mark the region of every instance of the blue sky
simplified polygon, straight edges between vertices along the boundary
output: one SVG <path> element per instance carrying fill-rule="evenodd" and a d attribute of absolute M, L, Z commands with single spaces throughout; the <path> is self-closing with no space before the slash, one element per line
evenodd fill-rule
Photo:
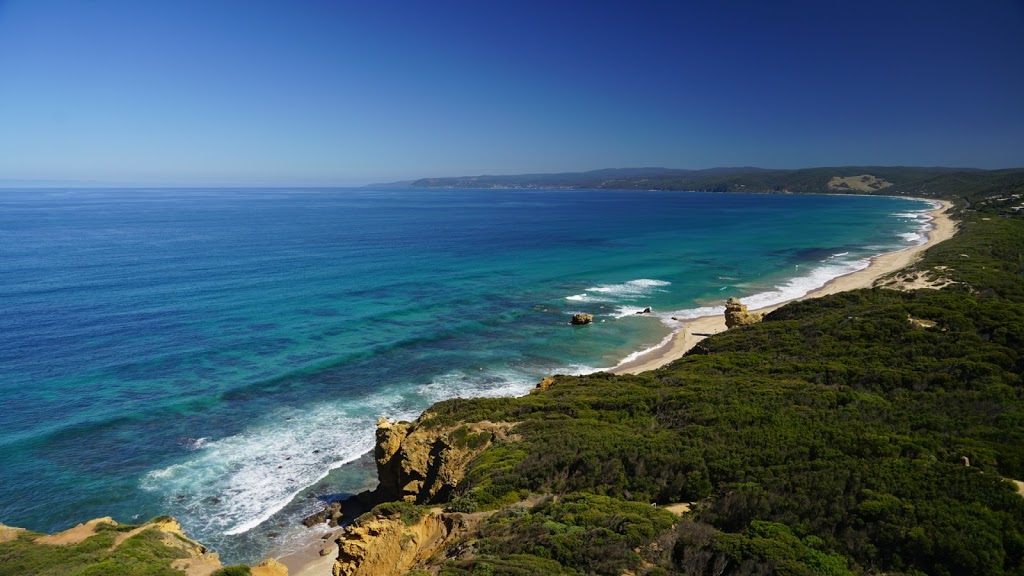
<path fill-rule="evenodd" d="M 859 164 L 1024 167 L 1024 4 L 1019 0 L 947 1 L 665 2 L 392 1 L 128 0 L 0 0 L 0 181 L 36 180 L 138 185 L 348 185 L 428 176 L 563 171 L 635 166 L 698 168 L 721 166 L 797 167 Z"/>

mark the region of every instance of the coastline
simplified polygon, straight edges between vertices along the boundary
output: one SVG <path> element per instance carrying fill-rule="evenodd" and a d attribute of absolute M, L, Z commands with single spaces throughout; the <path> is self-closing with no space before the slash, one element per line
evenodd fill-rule
<path fill-rule="evenodd" d="M 874 256 L 867 267 L 832 279 L 822 286 L 802 296 L 751 311 L 767 313 L 788 303 L 871 286 L 878 278 L 911 265 L 928 249 L 938 243 L 951 238 L 956 232 L 958 224 L 945 213 L 953 206 L 950 201 L 914 198 L 913 199 L 940 204 L 927 212 L 931 218 L 926 241 L 920 244 Z M 723 314 L 687 319 L 680 323 L 680 328 L 666 339 L 664 344 L 606 371 L 615 374 L 636 374 L 664 366 L 680 358 L 708 335 L 726 330 Z M 275 558 L 283 563 L 293 576 L 317 576 L 329 574 L 335 560 L 336 554 L 319 555 L 326 542 L 318 536 L 310 538 L 308 545 Z"/>
<path fill-rule="evenodd" d="M 939 206 L 927 212 L 931 218 L 926 242 L 893 252 L 885 253 L 872 257 L 867 267 L 832 279 L 823 286 L 800 297 L 757 309 L 750 312 L 768 313 L 790 302 L 804 300 L 851 290 L 871 287 L 878 278 L 906 267 L 917 261 L 922 253 L 936 244 L 952 237 L 956 233 L 957 225 L 947 213 L 952 206 L 950 201 L 918 198 L 913 199 L 938 203 Z M 665 344 L 607 370 L 614 374 L 637 374 L 662 367 L 680 358 L 708 335 L 726 331 L 724 314 L 687 319 Z"/>

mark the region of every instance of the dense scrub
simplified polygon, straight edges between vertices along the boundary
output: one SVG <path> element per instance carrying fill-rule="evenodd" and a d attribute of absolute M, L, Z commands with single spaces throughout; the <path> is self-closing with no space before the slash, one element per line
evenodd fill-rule
<path fill-rule="evenodd" d="M 964 232 L 933 250 L 917 267 L 924 272 L 939 266 L 959 283 L 942 290 L 861 290 L 789 305 L 769 315 L 763 323 L 709 338 L 687 356 L 666 368 L 636 376 L 558 377 L 552 387 L 519 399 L 450 400 L 432 408 L 436 424 L 479 420 L 518 421 L 519 442 L 493 444 L 475 460 L 449 507 L 464 512 L 499 509 L 438 562 L 445 574 L 621 574 L 626 568 L 640 574 L 855 574 L 859 573 L 1024 574 L 1024 500 L 1009 479 L 1024 479 L 1024 220 L 1000 215 L 999 208 L 987 212 L 963 211 Z M 656 505 L 694 501 L 694 511 L 678 520 Z M 508 507 L 531 493 L 552 495 L 534 508 Z M 929 328 L 910 319 L 935 322 Z"/>

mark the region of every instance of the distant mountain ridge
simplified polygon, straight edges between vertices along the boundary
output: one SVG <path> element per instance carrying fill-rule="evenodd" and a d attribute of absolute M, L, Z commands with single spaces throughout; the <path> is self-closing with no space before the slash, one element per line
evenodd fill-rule
<path fill-rule="evenodd" d="M 798 193 L 873 193 L 933 197 L 969 188 L 976 189 L 979 184 L 991 182 L 993 186 L 1024 183 L 1024 168 L 989 170 L 969 168 L 880 166 L 847 166 L 795 169 L 768 169 L 752 167 L 725 167 L 693 170 L 654 167 L 602 169 L 584 172 L 508 175 L 488 175 L 418 179 L 410 185 L 419 188 L 544 189 L 684 190 L 691 191 Z M 865 186 L 856 188 L 857 179 L 863 179 Z"/>

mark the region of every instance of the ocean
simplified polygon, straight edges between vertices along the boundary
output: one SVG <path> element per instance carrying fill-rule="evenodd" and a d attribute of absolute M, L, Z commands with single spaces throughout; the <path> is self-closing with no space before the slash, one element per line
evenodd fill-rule
<path fill-rule="evenodd" d="M 0 522 L 49 533 L 102 515 L 132 523 L 165 514 L 176 516 L 190 534 L 232 562 L 251 561 L 301 545 L 310 532 L 297 521 L 331 498 L 373 485 L 373 468 L 366 460 L 378 416 L 412 419 L 433 402 L 453 397 L 522 395 L 550 373 L 577 374 L 608 368 L 662 342 L 672 330 L 671 316 L 686 318 L 716 312 L 728 296 L 740 296 L 753 308 L 800 296 L 837 276 L 865 267 L 870 256 L 923 242 L 928 202 L 888 197 L 776 195 L 572 190 L 279 189 L 144 189 L 0 190 Z M 593 325 L 569 326 L 574 311 L 595 314 Z M 652 316 L 634 314 L 650 305 Z"/>

